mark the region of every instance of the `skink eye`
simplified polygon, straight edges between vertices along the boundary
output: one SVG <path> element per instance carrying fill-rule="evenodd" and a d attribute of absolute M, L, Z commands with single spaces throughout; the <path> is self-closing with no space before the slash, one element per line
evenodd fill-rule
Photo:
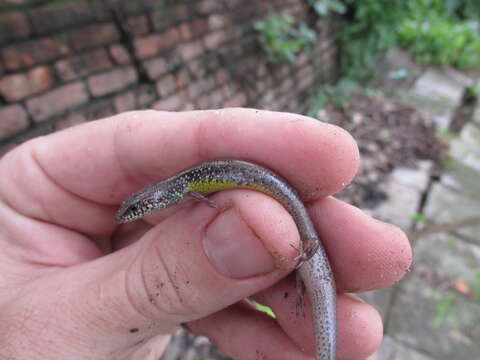
<path fill-rule="evenodd" d="M 139 208 L 138 207 L 137 205 L 131 205 L 129 209 L 131 213 L 132 211 L 133 213 L 137 212 Z"/>

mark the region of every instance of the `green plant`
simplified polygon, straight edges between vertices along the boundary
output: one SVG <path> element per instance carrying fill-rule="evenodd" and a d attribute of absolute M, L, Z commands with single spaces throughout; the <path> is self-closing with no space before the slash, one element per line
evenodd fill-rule
<path fill-rule="evenodd" d="M 345 4 L 341 1 L 337 0 L 308 0 L 309 4 L 318 16 L 325 16 L 331 13 L 343 14 L 346 12 L 346 8 Z"/>
<path fill-rule="evenodd" d="M 442 324 L 447 323 L 454 326 L 456 325 L 457 321 L 454 310 L 455 302 L 456 298 L 455 295 L 451 295 L 443 294 L 435 290 L 429 290 L 425 291 L 425 297 L 432 298 L 435 302 L 435 315 L 432 324 L 435 327 L 440 327 Z"/>
<path fill-rule="evenodd" d="M 480 82 L 477 83 L 471 86 L 467 87 L 466 91 L 468 92 L 468 96 L 477 97 L 475 98 L 480 97 Z"/>
<path fill-rule="evenodd" d="M 477 0 L 445 0 L 445 6 L 450 14 L 457 18 L 461 19 L 465 19 L 480 20 L 480 2 Z"/>
<path fill-rule="evenodd" d="M 406 11 L 406 7 L 403 1 L 377 0 L 364 0 L 360 1 L 350 0 L 344 0 L 348 7 L 348 11 L 345 26 L 340 30 L 339 37 L 342 49 L 341 64 L 341 71 L 343 75 L 350 78 L 362 80 L 368 77 L 374 71 L 377 61 L 379 55 L 395 45 L 397 41 L 397 37 L 396 28 L 403 18 Z"/>
<path fill-rule="evenodd" d="M 341 70 L 343 76 L 361 80 L 368 78 L 376 69 L 378 56 L 399 43 L 413 52 L 421 62 L 456 66 L 460 68 L 468 68 L 480 66 L 480 41 L 478 23 L 480 16 L 480 1 L 474 0 L 343 0 L 347 6 L 346 21 L 339 34 L 342 49 Z"/>
<path fill-rule="evenodd" d="M 425 224 L 427 220 L 426 216 L 422 213 L 417 213 L 412 216 L 412 221 L 413 219 L 414 223 L 421 225 L 419 224 Z"/>
<path fill-rule="evenodd" d="M 407 20 L 399 27 L 399 43 L 411 51 L 416 56 L 416 60 L 421 63 L 445 65 L 452 65 L 462 69 L 467 69 L 480 66 L 480 39 L 478 31 L 472 23 L 466 22 L 455 22 L 439 15 L 431 12 L 427 17 L 421 20 Z"/>
<path fill-rule="evenodd" d="M 327 105 L 339 106 L 343 105 L 350 99 L 349 89 L 338 85 L 336 86 L 325 86 L 324 89 L 318 92 L 311 97 L 307 111 L 305 115 L 312 117 L 317 117 L 320 110 L 324 109 Z"/>
<path fill-rule="evenodd" d="M 442 325 L 442 324 L 446 322 L 455 323 L 455 315 L 453 311 L 454 306 L 455 302 L 455 296 L 453 295 L 443 297 L 439 297 L 436 301 L 436 307 L 435 305 L 436 312 L 435 317 L 433 321 L 433 326 L 438 327 Z"/>
<path fill-rule="evenodd" d="M 297 24 L 295 20 L 291 15 L 285 14 L 271 14 L 266 18 L 255 23 L 254 27 L 259 33 L 259 38 L 261 46 L 266 53 L 270 61 L 275 62 L 293 62 L 298 54 L 302 49 L 307 48 L 315 42 L 316 36 L 315 32 L 302 23 Z"/>

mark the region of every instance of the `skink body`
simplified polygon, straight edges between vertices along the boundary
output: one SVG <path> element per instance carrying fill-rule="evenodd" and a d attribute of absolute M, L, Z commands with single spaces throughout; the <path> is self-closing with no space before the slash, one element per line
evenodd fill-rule
<path fill-rule="evenodd" d="M 254 163 L 232 159 L 209 161 L 190 168 L 162 181 L 149 185 L 125 199 L 117 212 L 116 221 L 121 222 L 128 222 L 139 218 L 153 211 L 181 202 L 188 195 L 208 201 L 204 196 L 217 191 L 234 188 L 242 188 L 251 189 L 268 194 L 280 202 L 292 216 L 298 229 L 302 244 L 300 259 L 303 261 L 298 271 L 312 305 L 316 360 L 335 360 L 336 340 L 336 295 L 334 279 L 326 253 L 305 207 L 295 189 L 291 186 L 281 177 L 270 170 Z"/>

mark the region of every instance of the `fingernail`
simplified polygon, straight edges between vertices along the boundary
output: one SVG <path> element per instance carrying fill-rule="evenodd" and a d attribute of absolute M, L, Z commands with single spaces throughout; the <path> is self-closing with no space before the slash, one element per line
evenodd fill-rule
<path fill-rule="evenodd" d="M 273 271 L 275 266 L 272 257 L 264 247 L 261 240 L 255 234 L 248 225 L 241 217 L 235 208 L 229 208 L 218 215 L 216 219 L 211 223 L 205 233 L 203 241 L 204 250 L 214 267 L 223 275 L 236 279 L 254 276 L 264 274 Z"/>

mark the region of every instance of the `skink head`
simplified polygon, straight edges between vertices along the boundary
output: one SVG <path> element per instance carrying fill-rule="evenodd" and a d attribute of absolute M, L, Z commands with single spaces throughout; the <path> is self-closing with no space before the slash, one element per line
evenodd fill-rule
<path fill-rule="evenodd" d="M 146 187 L 130 196 L 123 201 L 116 215 L 116 221 L 120 223 L 126 223 L 140 218 L 158 209 L 161 209 L 179 202 L 183 199 L 185 186 L 181 184 L 157 183 Z"/>
<path fill-rule="evenodd" d="M 160 207 L 155 207 L 155 204 L 151 201 L 147 200 L 143 200 L 132 202 L 128 198 L 122 202 L 122 204 L 117 212 L 116 217 L 116 221 L 122 223 L 129 222 L 137 219 L 147 214 Z"/>

